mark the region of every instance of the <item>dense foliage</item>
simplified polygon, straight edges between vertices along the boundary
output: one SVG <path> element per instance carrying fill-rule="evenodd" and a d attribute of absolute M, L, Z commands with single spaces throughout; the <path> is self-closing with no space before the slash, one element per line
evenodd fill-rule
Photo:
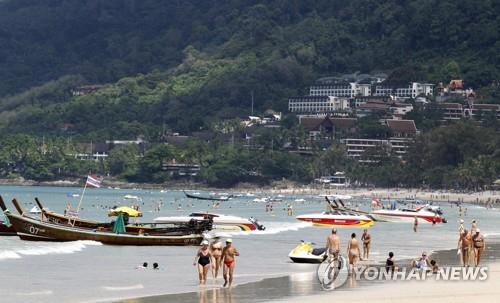
<path fill-rule="evenodd" d="M 285 117 L 281 129 L 260 129 L 253 135 L 253 146 L 231 144 L 218 137 L 210 143 L 191 139 L 186 146 L 175 147 L 160 144 L 162 136 L 169 131 L 189 134 L 201 130 L 212 130 L 219 134 L 235 130 L 238 119 L 226 125 L 221 121 L 251 114 L 252 104 L 258 114 L 269 108 L 286 112 L 288 97 L 306 93 L 307 87 L 320 77 L 351 72 L 387 72 L 391 83 L 414 81 L 446 82 L 454 78 L 463 78 L 467 86 L 478 88 L 478 98 L 488 102 L 499 102 L 500 54 L 500 3 L 494 0 L 474 1 L 429 0 L 389 1 L 363 0 L 262 1 L 252 0 L 210 1 L 202 0 L 180 1 L 134 0 L 99 1 L 95 0 L 6 0 L 0 2 L 0 80 L 0 175 L 6 177 L 20 176 L 37 180 L 51 180 L 89 173 L 110 174 L 127 181 L 163 182 L 173 177 L 161 170 L 162 164 L 173 159 L 201 165 L 202 169 L 197 179 L 213 186 L 231 186 L 238 182 L 266 183 L 284 178 L 304 182 L 339 171 L 347 171 L 353 180 L 366 185 L 389 186 L 393 185 L 480 188 L 491 183 L 500 173 L 499 122 L 493 117 L 485 117 L 480 127 L 472 122 L 439 127 L 440 113 L 436 106 L 418 107 L 406 117 L 415 120 L 419 129 L 423 131 L 405 161 L 400 161 L 385 150 L 369 150 L 366 155 L 379 160 L 376 165 L 362 164 L 347 159 L 341 145 L 309 144 L 307 153 L 299 154 L 288 150 L 306 146 L 307 136 L 293 116 Z M 75 158 L 76 148 L 65 139 L 82 140 L 132 139 L 140 136 L 152 143 L 143 156 L 135 146 L 120 146 L 112 151 L 107 161 L 82 161 Z M 360 137 L 385 138 L 392 134 L 374 118 L 361 119 L 358 127 Z M 84 96 L 72 96 L 72 89 L 80 85 L 109 83 L 95 93 Z"/>
<path fill-rule="evenodd" d="M 425 80 L 435 82 L 446 81 L 456 77 L 464 78 L 467 84 L 476 87 L 489 87 L 490 83 L 500 77 L 499 33 L 500 23 L 500 3 L 491 0 L 458 2 L 449 0 L 378 1 L 370 0 L 260 1 L 252 0 L 212 1 L 198 0 L 184 1 L 132 0 L 106 1 L 56 0 L 47 1 L 10 0 L 0 4 L 0 95 L 12 95 L 23 90 L 68 75 L 79 75 L 91 83 L 111 82 L 140 73 L 157 72 L 123 79 L 98 94 L 61 103 L 67 93 L 55 88 L 55 93 L 38 95 L 36 99 L 30 98 L 37 91 L 16 97 L 5 122 L 7 131 L 60 134 L 61 125 L 74 124 L 73 133 L 105 137 L 143 134 L 152 138 L 164 127 L 183 132 L 206 128 L 214 119 L 250 113 L 252 94 L 256 110 L 285 110 L 287 97 L 299 94 L 318 77 L 347 72 L 395 71 L 393 81 Z M 483 89 L 486 96 L 497 94 L 498 89 Z"/>

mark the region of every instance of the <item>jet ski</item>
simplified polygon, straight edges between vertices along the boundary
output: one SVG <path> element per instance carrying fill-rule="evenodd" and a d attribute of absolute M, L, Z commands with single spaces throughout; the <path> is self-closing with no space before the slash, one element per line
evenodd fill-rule
<path fill-rule="evenodd" d="M 305 242 L 303 241 L 293 249 L 288 255 L 291 260 L 296 263 L 316 263 L 318 264 L 323 262 L 327 258 L 326 252 L 326 248 L 314 248 L 314 244 L 310 242 Z"/>

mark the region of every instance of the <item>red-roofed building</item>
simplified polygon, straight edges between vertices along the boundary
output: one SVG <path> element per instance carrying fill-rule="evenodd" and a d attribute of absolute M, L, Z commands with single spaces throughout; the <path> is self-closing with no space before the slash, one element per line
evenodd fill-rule
<path fill-rule="evenodd" d="M 386 120 L 386 123 L 392 133 L 392 137 L 405 138 L 411 138 L 416 136 L 417 134 L 417 129 L 414 120 Z"/>
<path fill-rule="evenodd" d="M 327 139 L 332 139 L 335 137 L 341 137 L 347 135 L 352 134 L 356 132 L 356 118 L 340 118 L 325 116 L 303 116 L 299 117 L 299 124 L 308 132 L 310 140 Z"/>

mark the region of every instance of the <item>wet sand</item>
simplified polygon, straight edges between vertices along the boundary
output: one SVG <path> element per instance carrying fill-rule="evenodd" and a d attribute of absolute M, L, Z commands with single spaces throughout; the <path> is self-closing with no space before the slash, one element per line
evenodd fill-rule
<path fill-rule="evenodd" d="M 331 302 L 335 300 L 354 300 L 354 302 L 364 300 L 369 297 L 371 302 L 419 302 L 424 299 L 431 302 L 470 302 L 471 298 L 475 301 L 476 295 L 480 293 L 477 298 L 481 298 L 482 302 L 496 302 L 500 292 L 500 245 L 500 239 L 489 239 L 483 257 L 483 264 L 489 266 L 489 277 L 487 281 L 442 281 L 438 282 L 430 280 L 426 281 L 390 281 L 386 282 L 374 281 L 356 281 L 351 279 L 343 286 L 333 291 L 328 292 L 322 291 L 314 273 L 306 273 L 294 274 L 284 277 L 265 279 L 259 282 L 238 285 L 230 289 L 226 288 L 216 288 L 200 287 L 200 291 L 181 294 L 164 295 L 118 301 L 122 303 L 155 303 L 172 302 L 189 303 L 193 302 L 208 303 L 234 303 L 269 302 Z M 435 259 L 440 266 L 455 266 L 460 264 L 455 249 L 439 251 L 431 255 L 431 259 Z M 410 260 L 398 260 L 397 265 L 401 267 L 409 266 Z"/>

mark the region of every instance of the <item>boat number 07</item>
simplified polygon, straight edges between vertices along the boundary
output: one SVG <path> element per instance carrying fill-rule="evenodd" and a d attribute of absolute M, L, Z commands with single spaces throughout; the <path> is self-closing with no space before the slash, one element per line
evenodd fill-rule
<path fill-rule="evenodd" d="M 29 232 L 32 234 L 37 235 L 39 231 L 39 228 L 32 225 L 30 225 L 29 228 Z"/>

